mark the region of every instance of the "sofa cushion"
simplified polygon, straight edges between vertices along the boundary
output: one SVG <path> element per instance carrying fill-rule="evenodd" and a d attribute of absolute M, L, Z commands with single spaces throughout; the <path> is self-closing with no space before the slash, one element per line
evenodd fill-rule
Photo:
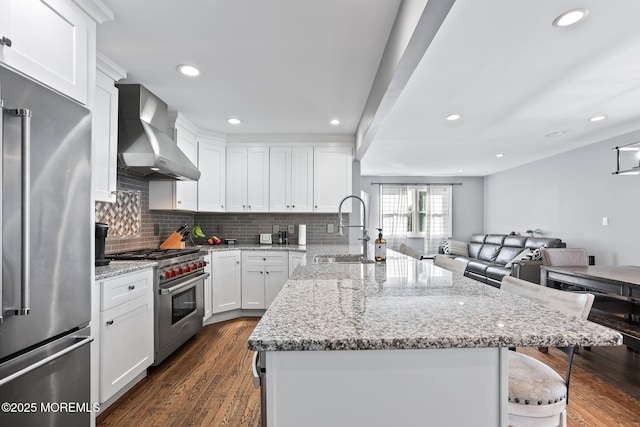
<path fill-rule="evenodd" d="M 486 271 L 486 275 L 487 277 L 495 279 L 499 281 L 505 276 L 511 275 L 510 274 L 512 269 L 497 265 L 492 265 L 487 267 Z"/>
<path fill-rule="evenodd" d="M 500 234 L 488 234 L 484 242 L 486 246 L 486 244 L 491 244 L 495 245 L 502 246 L 505 239 L 506 235 Z"/>
<path fill-rule="evenodd" d="M 493 263 L 485 261 L 474 259 L 476 260 L 470 260 L 467 266 L 467 271 L 470 272 L 477 273 L 482 275 L 486 275 L 486 271 L 488 267 L 493 265 Z"/>
<path fill-rule="evenodd" d="M 532 253 L 531 249 L 527 248 L 525 249 L 524 249 L 514 257 L 506 264 L 505 263 L 505 268 L 511 268 L 514 262 L 516 262 L 524 260 L 530 260 L 531 258 L 530 254 Z"/>
<path fill-rule="evenodd" d="M 496 258 L 502 246 L 495 244 L 491 244 L 485 243 L 482 247 L 477 257 L 479 260 L 486 261 L 490 263 L 495 263 Z"/>
<path fill-rule="evenodd" d="M 510 262 L 523 251 L 523 247 L 503 246 L 500 250 L 496 258 L 495 263 L 503 266 Z M 531 251 L 528 248 L 527 251 Z"/>
<path fill-rule="evenodd" d="M 503 242 L 503 246 L 506 246 L 524 248 L 525 244 L 528 238 L 527 236 L 509 235 L 507 235 L 504 240 Z"/>
<path fill-rule="evenodd" d="M 469 257 L 474 258 L 478 258 L 479 253 L 482 246 L 486 237 L 486 234 L 473 234 L 468 245 L 468 249 Z"/>

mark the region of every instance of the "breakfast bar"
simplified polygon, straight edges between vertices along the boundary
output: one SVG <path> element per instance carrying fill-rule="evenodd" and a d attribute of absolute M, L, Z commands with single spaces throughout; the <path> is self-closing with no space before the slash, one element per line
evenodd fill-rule
<path fill-rule="evenodd" d="M 621 335 L 606 327 L 571 317 L 523 298 L 439 268 L 431 263 L 389 251 L 386 264 L 367 264 L 311 263 L 296 270 L 250 336 L 249 348 L 259 354 L 256 374 L 260 380 L 267 426 L 328 426 L 448 425 L 507 426 L 507 352 L 509 347 L 530 346 L 608 346 L 621 344 Z M 307 251 L 310 262 L 313 252 Z"/>

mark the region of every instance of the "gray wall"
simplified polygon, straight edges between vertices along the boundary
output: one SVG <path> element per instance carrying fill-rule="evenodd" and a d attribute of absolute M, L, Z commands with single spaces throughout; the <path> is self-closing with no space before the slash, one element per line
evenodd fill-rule
<path fill-rule="evenodd" d="M 480 233 L 484 231 L 484 177 L 417 177 L 363 176 L 361 180 L 362 190 L 370 194 L 370 208 L 368 212 L 370 228 L 373 236 L 379 224 L 380 215 L 379 208 L 379 185 L 371 185 L 370 182 L 395 183 L 463 183 L 459 186 L 453 186 L 452 202 L 453 206 L 453 216 L 452 220 L 453 234 L 452 238 L 458 240 L 469 241 L 471 234 Z M 408 242 L 417 249 L 422 249 L 421 242 Z"/>
<path fill-rule="evenodd" d="M 587 146 L 485 177 L 485 233 L 503 233 L 513 231 L 521 233 L 530 228 L 541 228 L 544 236 L 561 238 L 570 247 L 585 247 L 599 265 L 640 264 L 640 248 L 638 241 L 640 226 L 639 216 L 640 210 L 640 176 L 615 176 L 611 174 L 616 166 L 614 147 L 640 140 L 640 132 L 630 134 Z M 602 226 L 603 216 L 609 219 L 609 226 Z"/>

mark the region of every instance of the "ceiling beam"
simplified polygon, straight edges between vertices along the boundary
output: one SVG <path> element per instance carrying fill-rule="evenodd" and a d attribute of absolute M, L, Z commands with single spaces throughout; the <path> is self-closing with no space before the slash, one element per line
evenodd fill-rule
<path fill-rule="evenodd" d="M 401 3 L 368 98 L 356 131 L 356 159 L 361 160 L 368 149 L 381 125 L 404 89 L 407 83 L 438 31 L 456 0 L 403 0 Z"/>

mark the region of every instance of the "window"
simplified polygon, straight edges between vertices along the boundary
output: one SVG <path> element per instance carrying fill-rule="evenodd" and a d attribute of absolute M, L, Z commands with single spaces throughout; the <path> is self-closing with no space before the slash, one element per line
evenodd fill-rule
<path fill-rule="evenodd" d="M 449 238 L 452 234 L 452 218 L 451 214 L 452 196 L 452 186 L 430 185 L 419 186 L 411 185 L 398 185 L 382 184 L 380 197 L 381 203 L 381 224 L 386 233 L 393 240 L 399 240 L 403 239 L 406 244 L 406 238 L 424 238 L 424 251 L 432 253 L 436 251 L 442 240 Z"/>

